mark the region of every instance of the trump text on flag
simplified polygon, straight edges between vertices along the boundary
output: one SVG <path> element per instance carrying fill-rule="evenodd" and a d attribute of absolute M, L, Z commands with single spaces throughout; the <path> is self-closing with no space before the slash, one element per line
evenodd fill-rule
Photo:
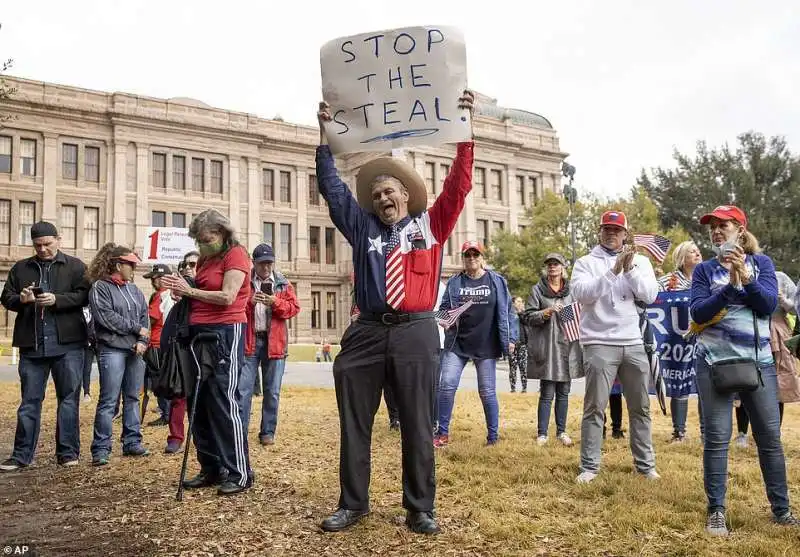
<path fill-rule="evenodd" d="M 332 121 L 324 123 L 327 138 L 333 153 L 385 150 L 411 145 L 435 145 L 468 140 L 472 136 L 468 110 L 458 108 L 458 100 L 466 87 L 466 51 L 462 33 L 452 26 L 402 28 L 341 38 L 326 43 L 321 50 L 322 98 L 330 105 Z"/>

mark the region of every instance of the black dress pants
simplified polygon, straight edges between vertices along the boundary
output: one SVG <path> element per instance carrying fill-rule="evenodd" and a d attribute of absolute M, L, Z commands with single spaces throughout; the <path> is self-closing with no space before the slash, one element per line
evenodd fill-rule
<path fill-rule="evenodd" d="M 432 415 L 436 374 L 438 369 L 439 336 L 435 321 L 431 318 L 388 326 L 377 322 L 358 320 L 351 324 L 342 338 L 341 351 L 334 362 L 333 370 L 341 430 L 340 461 L 340 508 L 358 511 L 369 510 L 369 494 L 372 428 L 384 386 L 388 384 L 395 400 L 401 427 L 402 459 L 403 507 L 410 511 L 426 512 L 434 510 L 435 488 L 435 464 L 433 444 Z"/>

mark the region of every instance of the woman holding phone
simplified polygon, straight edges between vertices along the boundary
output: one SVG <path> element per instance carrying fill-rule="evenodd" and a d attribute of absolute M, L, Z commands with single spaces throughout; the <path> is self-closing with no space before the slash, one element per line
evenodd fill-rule
<path fill-rule="evenodd" d="M 705 489 L 708 501 L 706 531 L 712 535 L 725 536 L 729 534 L 725 512 L 725 500 L 728 476 L 727 464 L 732 425 L 733 390 L 737 393 L 751 420 L 758 451 L 759 461 L 775 524 L 797 527 L 800 523 L 791 513 L 788 494 L 785 459 L 780 436 L 777 377 L 774 358 L 770 348 L 770 318 L 778 304 L 778 289 L 773 261 L 761 252 L 756 238 L 747 228 L 747 217 L 739 207 L 721 206 L 700 218 L 700 223 L 709 226 L 709 235 L 717 256 L 698 265 L 694 270 L 691 288 L 691 317 L 700 327 L 696 347 L 696 377 L 703 414 L 705 432 L 703 465 Z M 734 376 L 745 378 L 749 375 L 760 377 L 757 388 L 750 390 L 734 385 L 727 388 L 722 384 Z"/>
<path fill-rule="evenodd" d="M 95 332 L 100 382 L 100 390 L 94 425 L 94 436 L 91 448 L 93 466 L 103 466 L 109 463 L 112 445 L 112 422 L 115 412 L 115 407 L 122 392 L 123 427 L 122 432 L 123 456 L 143 456 L 150 453 L 142 444 L 141 426 L 138 399 L 144 380 L 145 364 L 142 357 L 149 343 L 150 332 L 147 303 L 142 292 L 133 282 L 136 266 L 141 260 L 127 247 L 108 243 L 100 249 L 88 269 L 87 275 L 92 284 L 89 295 L 89 301 Z"/>

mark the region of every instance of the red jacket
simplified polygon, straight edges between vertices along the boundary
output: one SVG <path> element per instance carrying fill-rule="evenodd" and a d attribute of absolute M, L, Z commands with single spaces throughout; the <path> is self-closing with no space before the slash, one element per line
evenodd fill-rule
<path fill-rule="evenodd" d="M 288 335 L 287 320 L 297 315 L 300 309 L 295 293 L 291 285 L 282 274 L 274 270 L 275 280 L 275 295 L 276 299 L 272 306 L 268 347 L 268 359 L 282 359 L 288 356 Z M 245 351 L 245 356 L 252 356 L 255 352 L 256 341 L 255 328 L 255 307 L 250 296 L 247 305 L 247 327 Z M 251 287 L 255 293 L 255 286 L 252 282 L 255 275 L 253 270 L 251 274 Z"/>

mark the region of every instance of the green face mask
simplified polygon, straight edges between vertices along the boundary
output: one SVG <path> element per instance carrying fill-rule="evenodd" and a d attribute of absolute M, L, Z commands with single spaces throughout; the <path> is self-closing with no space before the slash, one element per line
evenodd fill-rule
<path fill-rule="evenodd" d="M 217 254 L 221 252 L 223 248 L 223 242 L 217 242 L 215 243 L 198 243 L 198 251 L 204 256 L 212 256 Z"/>

